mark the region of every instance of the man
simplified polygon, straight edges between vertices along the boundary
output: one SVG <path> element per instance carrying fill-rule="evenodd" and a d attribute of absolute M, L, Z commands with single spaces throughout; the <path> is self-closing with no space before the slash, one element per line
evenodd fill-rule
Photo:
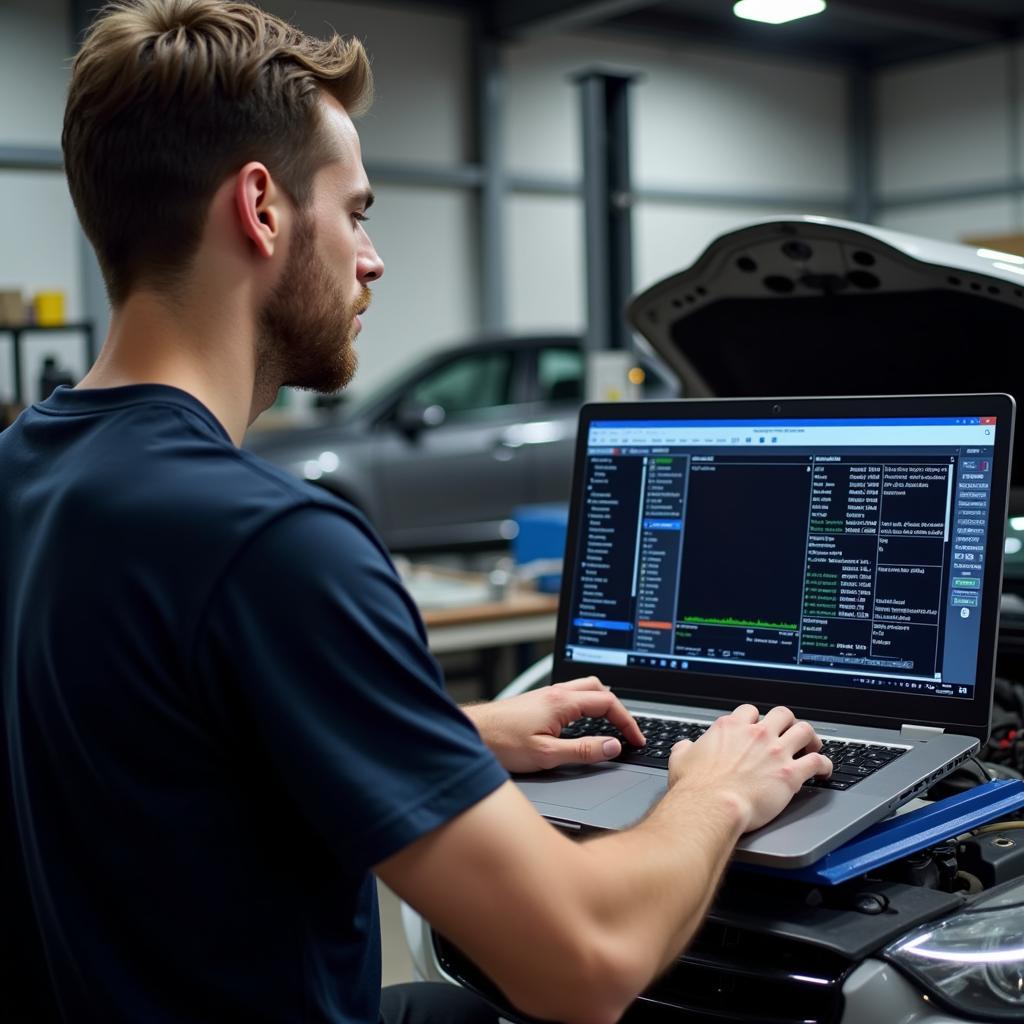
<path fill-rule="evenodd" d="M 419 619 L 373 532 L 350 506 L 279 472 L 237 448 L 248 425 L 285 385 L 332 391 L 352 378 L 360 319 L 384 268 L 363 227 L 372 199 L 351 117 L 367 105 L 371 74 L 359 43 L 315 40 L 246 4 L 203 0 L 140 0 L 106 9 L 75 60 L 65 119 L 64 154 L 71 193 L 104 272 L 114 314 L 100 359 L 76 389 L 60 389 L 0 436 L 0 660 L 4 692 L 5 881 L 10 897 L 6 987 L 68 1021 L 334 1021 L 494 1019 L 494 1013 L 465 992 L 425 985 L 381 994 L 374 873 L 467 951 L 526 1014 L 610 1024 L 695 933 L 737 836 L 773 818 L 809 776 L 831 770 L 812 729 L 784 709 L 741 707 L 672 755 L 668 796 L 633 830 L 577 845 L 545 824 L 508 780 L 507 772 L 615 756 L 617 741 L 558 739 L 561 726 L 582 715 L 608 716 L 632 743 L 643 742 L 635 722 L 599 680 L 586 678 L 462 713 L 446 696 Z"/>

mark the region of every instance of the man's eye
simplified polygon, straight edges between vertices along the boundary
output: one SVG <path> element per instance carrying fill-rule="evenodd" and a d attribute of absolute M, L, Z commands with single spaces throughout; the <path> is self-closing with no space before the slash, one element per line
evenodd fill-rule
<path fill-rule="evenodd" d="M 369 221 L 369 217 L 362 213 L 358 212 L 354 212 L 352 215 L 355 220 L 361 223 Z"/>

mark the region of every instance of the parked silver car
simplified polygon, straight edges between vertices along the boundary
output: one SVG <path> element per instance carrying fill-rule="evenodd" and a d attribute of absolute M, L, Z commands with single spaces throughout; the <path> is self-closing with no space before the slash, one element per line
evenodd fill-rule
<path fill-rule="evenodd" d="M 568 501 L 578 409 L 583 397 L 584 356 L 579 336 L 545 336 L 490 338 L 432 354 L 371 395 L 342 406 L 321 426 L 251 432 L 246 447 L 273 463 L 349 499 L 372 520 L 388 547 L 395 551 L 501 543 L 503 525 L 517 505 Z M 672 378 L 649 358 L 639 358 L 645 397 L 671 397 L 678 392 Z"/>

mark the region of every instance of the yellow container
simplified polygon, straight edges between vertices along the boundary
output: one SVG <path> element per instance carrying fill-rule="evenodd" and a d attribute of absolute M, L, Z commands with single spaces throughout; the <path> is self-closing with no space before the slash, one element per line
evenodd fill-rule
<path fill-rule="evenodd" d="M 35 323 L 40 326 L 58 326 L 65 323 L 65 297 L 63 292 L 57 291 L 37 292 L 33 300 Z"/>

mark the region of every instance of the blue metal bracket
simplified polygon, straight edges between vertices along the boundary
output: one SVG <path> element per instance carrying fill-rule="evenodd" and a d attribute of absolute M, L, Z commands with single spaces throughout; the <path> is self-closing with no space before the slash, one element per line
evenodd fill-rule
<path fill-rule="evenodd" d="M 835 885 L 981 826 L 1024 807 L 1024 781 L 1006 780 L 986 783 L 964 793 L 941 800 L 921 809 L 894 816 L 870 828 L 854 839 L 806 867 L 788 870 L 749 865 L 742 866 L 778 877 L 824 885 Z"/>

